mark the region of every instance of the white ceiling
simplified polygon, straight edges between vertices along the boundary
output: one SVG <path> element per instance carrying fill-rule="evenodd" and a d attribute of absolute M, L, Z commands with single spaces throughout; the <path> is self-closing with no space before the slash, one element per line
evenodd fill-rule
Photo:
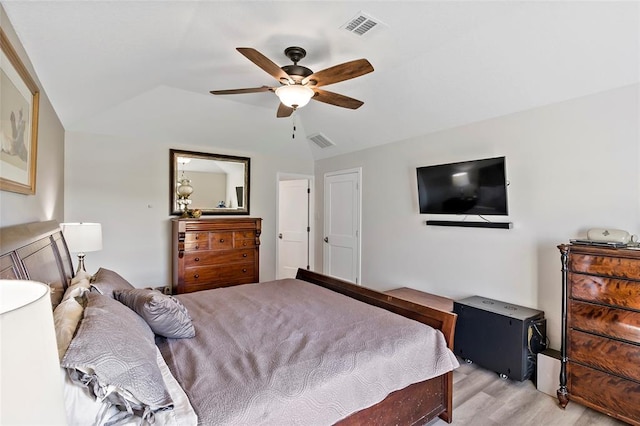
<path fill-rule="evenodd" d="M 159 140 L 180 144 L 245 151 L 320 159 L 639 82 L 639 2 L 542 1 L 445 1 L 232 1 L 1 1 L 39 77 L 66 130 L 118 135 L 148 143 Z M 253 47 L 281 66 L 291 63 L 282 53 L 288 45 L 305 47 L 308 56 L 299 63 L 317 71 L 352 59 L 367 58 L 375 68 L 374 73 L 330 86 L 326 89 L 365 101 L 359 110 L 349 110 L 314 101 L 296 113 L 297 135 L 292 141 L 293 118 L 276 119 L 277 99 L 272 92 L 214 97 L 209 90 L 277 85 L 277 81 L 237 52 L 235 47 Z M 339 28 L 361 11 L 387 24 L 362 37 Z M 337 145 L 321 151 L 305 137 L 320 132 Z"/>

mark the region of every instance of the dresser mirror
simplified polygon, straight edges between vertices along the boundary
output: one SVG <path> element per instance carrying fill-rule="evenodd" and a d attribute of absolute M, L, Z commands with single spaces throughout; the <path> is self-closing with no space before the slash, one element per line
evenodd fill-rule
<path fill-rule="evenodd" d="M 216 154 L 170 149 L 170 214 L 186 216 L 184 211 L 191 212 L 198 210 L 204 215 L 249 215 L 250 189 L 249 185 L 250 173 L 250 158 Z"/>

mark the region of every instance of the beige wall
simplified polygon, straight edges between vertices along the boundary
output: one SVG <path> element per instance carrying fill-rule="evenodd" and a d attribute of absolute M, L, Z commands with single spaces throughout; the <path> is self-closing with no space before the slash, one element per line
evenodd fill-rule
<path fill-rule="evenodd" d="M 478 295 L 541 309 L 549 320 L 548 328 L 553 346 L 559 349 L 561 297 L 560 257 L 556 246 L 572 238 L 585 237 L 589 227 L 614 227 L 640 234 L 640 188 L 639 85 L 634 85 L 473 124 L 316 162 L 317 228 L 322 229 L 323 220 L 322 199 L 323 177 L 326 172 L 362 167 L 362 284 L 381 290 L 404 286 L 456 298 Z M 506 155 L 510 217 L 515 227 L 510 230 L 425 226 L 425 220 L 435 216 L 419 214 L 415 167 Z M 316 265 L 322 265 L 322 235 L 317 235 Z"/>
<path fill-rule="evenodd" d="M 193 187 L 197 189 L 190 196 L 192 203 L 188 208 L 195 209 L 210 209 L 218 205 L 218 202 L 227 199 L 227 178 L 225 173 L 197 172 L 189 172 L 184 174 L 192 181 Z"/>
<path fill-rule="evenodd" d="M 37 157 L 36 186 L 36 195 L 24 195 L 0 190 L 0 227 L 29 222 L 53 219 L 62 222 L 64 214 L 64 129 L 39 81 L 37 76 L 4 10 L 0 4 L 0 26 L 7 36 L 14 49 L 40 89 L 39 119 Z"/>
<path fill-rule="evenodd" d="M 169 153 L 171 148 L 184 150 L 251 157 L 250 181 L 250 216 L 263 218 L 260 257 L 260 280 L 265 281 L 275 279 L 277 172 L 313 174 L 313 161 L 262 155 L 246 152 L 231 152 L 210 146 L 185 145 L 177 142 L 173 144 L 156 140 L 147 140 L 73 132 L 68 132 L 66 137 L 65 176 L 65 221 L 101 222 L 103 229 L 103 251 L 87 253 L 85 262 L 88 271 L 95 271 L 99 266 L 113 269 L 137 286 L 161 286 L 171 282 L 171 251 Z"/>

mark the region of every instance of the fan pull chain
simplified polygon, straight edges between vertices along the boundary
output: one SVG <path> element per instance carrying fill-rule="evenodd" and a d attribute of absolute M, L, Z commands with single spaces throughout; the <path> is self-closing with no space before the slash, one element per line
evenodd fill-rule
<path fill-rule="evenodd" d="M 296 126 L 295 121 L 295 110 L 294 113 L 292 116 L 293 131 L 292 132 L 292 139 L 295 139 Z"/>

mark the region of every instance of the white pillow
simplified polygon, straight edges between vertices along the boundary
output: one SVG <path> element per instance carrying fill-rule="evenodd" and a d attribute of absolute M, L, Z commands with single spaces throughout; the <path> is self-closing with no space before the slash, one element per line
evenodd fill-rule
<path fill-rule="evenodd" d="M 154 426 L 182 426 L 197 425 L 197 416 L 184 391 L 171 373 L 159 350 L 156 347 L 157 355 L 157 363 L 168 391 L 174 404 L 174 409 L 156 412 Z M 64 397 L 68 426 L 82 426 L 92 424 L 98 425 L 97 421 L 102 415 L 103 403 L 89 395 L 86 389 L 74 383 L 69 377 L 65 368 L 60 368 L 64 378 Z M 123 425 L 128 426 L 139 425 L 140 417 L 132 417 Z M 113 406 L 108 409 L 114 411 L 108 413 L 104 418 L 108 418 L 117 413 L 117 408 Z"/>
<path fill-rule="evenodd" d="M 55 309 L 53 313 L 57 344 L 58 346 L 59 359 L 62 360 L 74 335 L 83 313 L 84 307 L 75 299 L 82 296 L 89 291 L 90 284 L 89 280 L 90 274 L 82 272 L 71 280 L 70 286 L 66 289 L 61 302 Z"/>
<path fill-rule="evenodd" d="M 70 298 L 77 297 L 83 295 L 87 291 L 89 291 L 90 285 L 90 279 L 91 275 L 85 272 L 83 274 L 82 270 L 78 275 L 71 279 L 70 284 L 63 295 L 62 302 Z"/>
<path fill-rule="evenodd" d="M 61 361 L 66 352 L 78 326 L 83 314 L 84 308 L 74 297 L 68 297 L 67 299 L 62 301 L 55 309 L 53 313 L 55 331 L 59 357 L 60 362 Z"/>
<path fill-rule="evenodd" d="M 79 271 L 71 280 L 70 285 L 76 284 L 78 282 L 85 279 L 90 280 L 92 276 L 93 275 L 85 271 Z"/>

